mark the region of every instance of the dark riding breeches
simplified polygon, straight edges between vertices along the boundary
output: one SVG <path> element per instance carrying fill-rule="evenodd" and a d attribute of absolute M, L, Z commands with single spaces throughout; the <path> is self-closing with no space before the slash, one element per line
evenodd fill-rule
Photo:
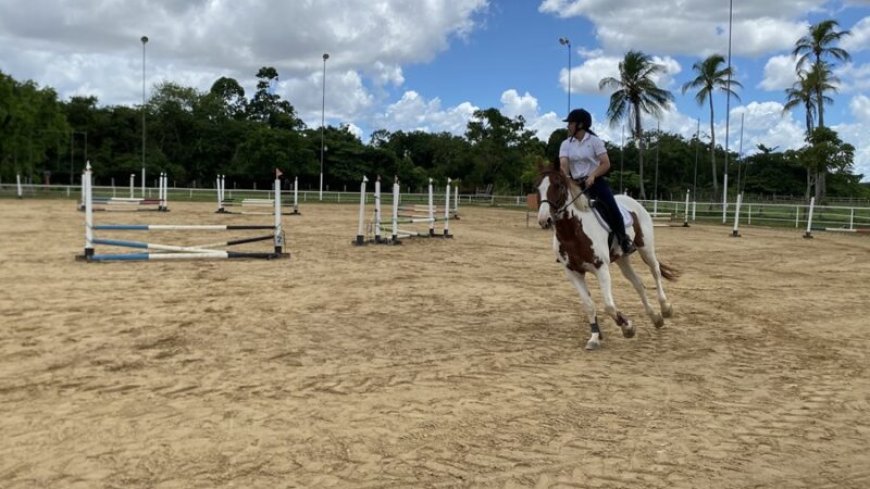
<path fill-rule="evenodd" d="M 625 224 L 609 185 L 604 177 L 597 177 L 591 187 L 586 187 L 587 195 L 596 200 L 596 209 L 601 213 L 603 218 L 607 221 L 616 238 L 617 243 L 622 243 L 626 237 Z"/>

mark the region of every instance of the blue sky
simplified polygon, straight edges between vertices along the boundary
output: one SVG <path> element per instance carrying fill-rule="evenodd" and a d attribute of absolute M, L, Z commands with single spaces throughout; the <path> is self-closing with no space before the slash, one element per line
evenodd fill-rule
<path fill-rule="evenodd" d="M 677 103 L 659 121 L 647 119 L 644 125 L 691 136 L 700 117 L 702 136 L 709 134 L 709 111 L 679 90 L 692 76 L 692 63 L 714 52 L 728 55 L 728 2 L 724 0 L 534 0 L 322 0 L 318 1 L 216 0 L 163 0 L 115 2 L 92 0 L 30 0 L 25 10 L 17 0 L 0 0 L 0 71 L 55 87 L 61 96 L 96 95 L 104 105 L 141 103 L 142 57 L 141 35 L 148 35 L 146 75 L 148 89 L 166 79 L 205 90 L 220 76 L 236 77 L 252 94 L 258 67 L 275 66 L 281 75 L 276 91 L 289 100 L 309 127 L 320 127 L 324 51 L 331 54 L 326 66 L 326 121 L 332 125 L 345 124 L 365 141 L 374 129 L 463 132 L 473 110 L 494 107 L 511 116 L 522 115 L 542 140 L 559 127 L 567 109 L 568 49 L 557 41 L 562 36 L 571 40 L 571 105 L 590 109 L 601 137 L 619 143 L 622 129 L 603 122 L 609 94 L 596 89 L 601 77 L 617 75 L 617 63 L 630 48 L 652 55 L 668 70 L 658 83 L 675 94 Z M 803 144 L 803 112 L 781 115 L 785 89 L 795 80 L 790 49 L 811 23 L 832 18 L 854 33 L 842 45 L 852 53 L 852 63 L 837 65 L 836 73 L 842 81 L 834 104 L 826 109 L 826 123 L 857 148 L 856 171 L 870 177 L 870 0 L 734 0 L 732 64 L 743 87 L 740 100 L 731 100 L 730 149 L 751 153 L 757 144 L 792 149 Z M 725 97 L 715 98 L 717 143 L 725 140 Z M 740 117 L 745 117 L 744 136 L 740 138 Z"/>

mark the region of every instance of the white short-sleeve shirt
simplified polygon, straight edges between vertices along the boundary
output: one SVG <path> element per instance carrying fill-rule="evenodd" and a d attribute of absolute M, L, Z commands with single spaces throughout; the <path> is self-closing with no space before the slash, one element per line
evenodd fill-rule
<path fill-rule="evenodd" d="M 559 154 L 559 158 L 567 157 L 569 162 L 570 175 L 575 179 L 587 176 L 600 164 L 599 159 L 601 155 L 606 153 L 605 145 L 601 139 L 587 132 L 584 136 L 582 140 L 570 137 L 561 143 Z"/>

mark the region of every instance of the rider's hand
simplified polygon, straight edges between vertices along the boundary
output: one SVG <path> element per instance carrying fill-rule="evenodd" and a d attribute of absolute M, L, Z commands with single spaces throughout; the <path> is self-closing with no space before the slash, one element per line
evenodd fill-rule
<path fill-rule="evenodd" d="M 595 175 L 591 174 L 586 177 L 585 184 L 585 188 L 589 188 L 593 185 L 595 180 Z"/>

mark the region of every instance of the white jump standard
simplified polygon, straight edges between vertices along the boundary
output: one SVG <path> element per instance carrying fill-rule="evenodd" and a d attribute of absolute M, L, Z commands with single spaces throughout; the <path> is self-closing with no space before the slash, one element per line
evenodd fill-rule
<path fill-rule="evenodd" d="M 85 195 L 85 244 L 84 253 L 76 258 L 89 262 L 128 261 L 175 260 L 261 259 L 289 258 L 289 253 L 284 253 L 284 238 L 281 220 L 280 193 L 276 196 L 274 225 L 164 225 L 142 224 L 112 224 L 94 225 L 93 220 L 93 201 L 91 191 L 91 169 L 88 163 L 83 179 L 83 186 L 86 190 Z M 125 240 L 98 238 L 94 236 L 94 231 L 234 231 L 237 230 L 273 230 L 269 235 L 233 239 L 195 246 L 184 246 Z M 225 247 L 268 240 L 272 240 L 274 244 L 274 251 L 264 252 L 239 252 L 217 249 L 217 247 Z M 133 253 L 96 254 L 94 245 L 102 245 L 145 250 L 145 252 Z M 275 179 L 275 188 L 280 190 L 280 181 Z"/>

